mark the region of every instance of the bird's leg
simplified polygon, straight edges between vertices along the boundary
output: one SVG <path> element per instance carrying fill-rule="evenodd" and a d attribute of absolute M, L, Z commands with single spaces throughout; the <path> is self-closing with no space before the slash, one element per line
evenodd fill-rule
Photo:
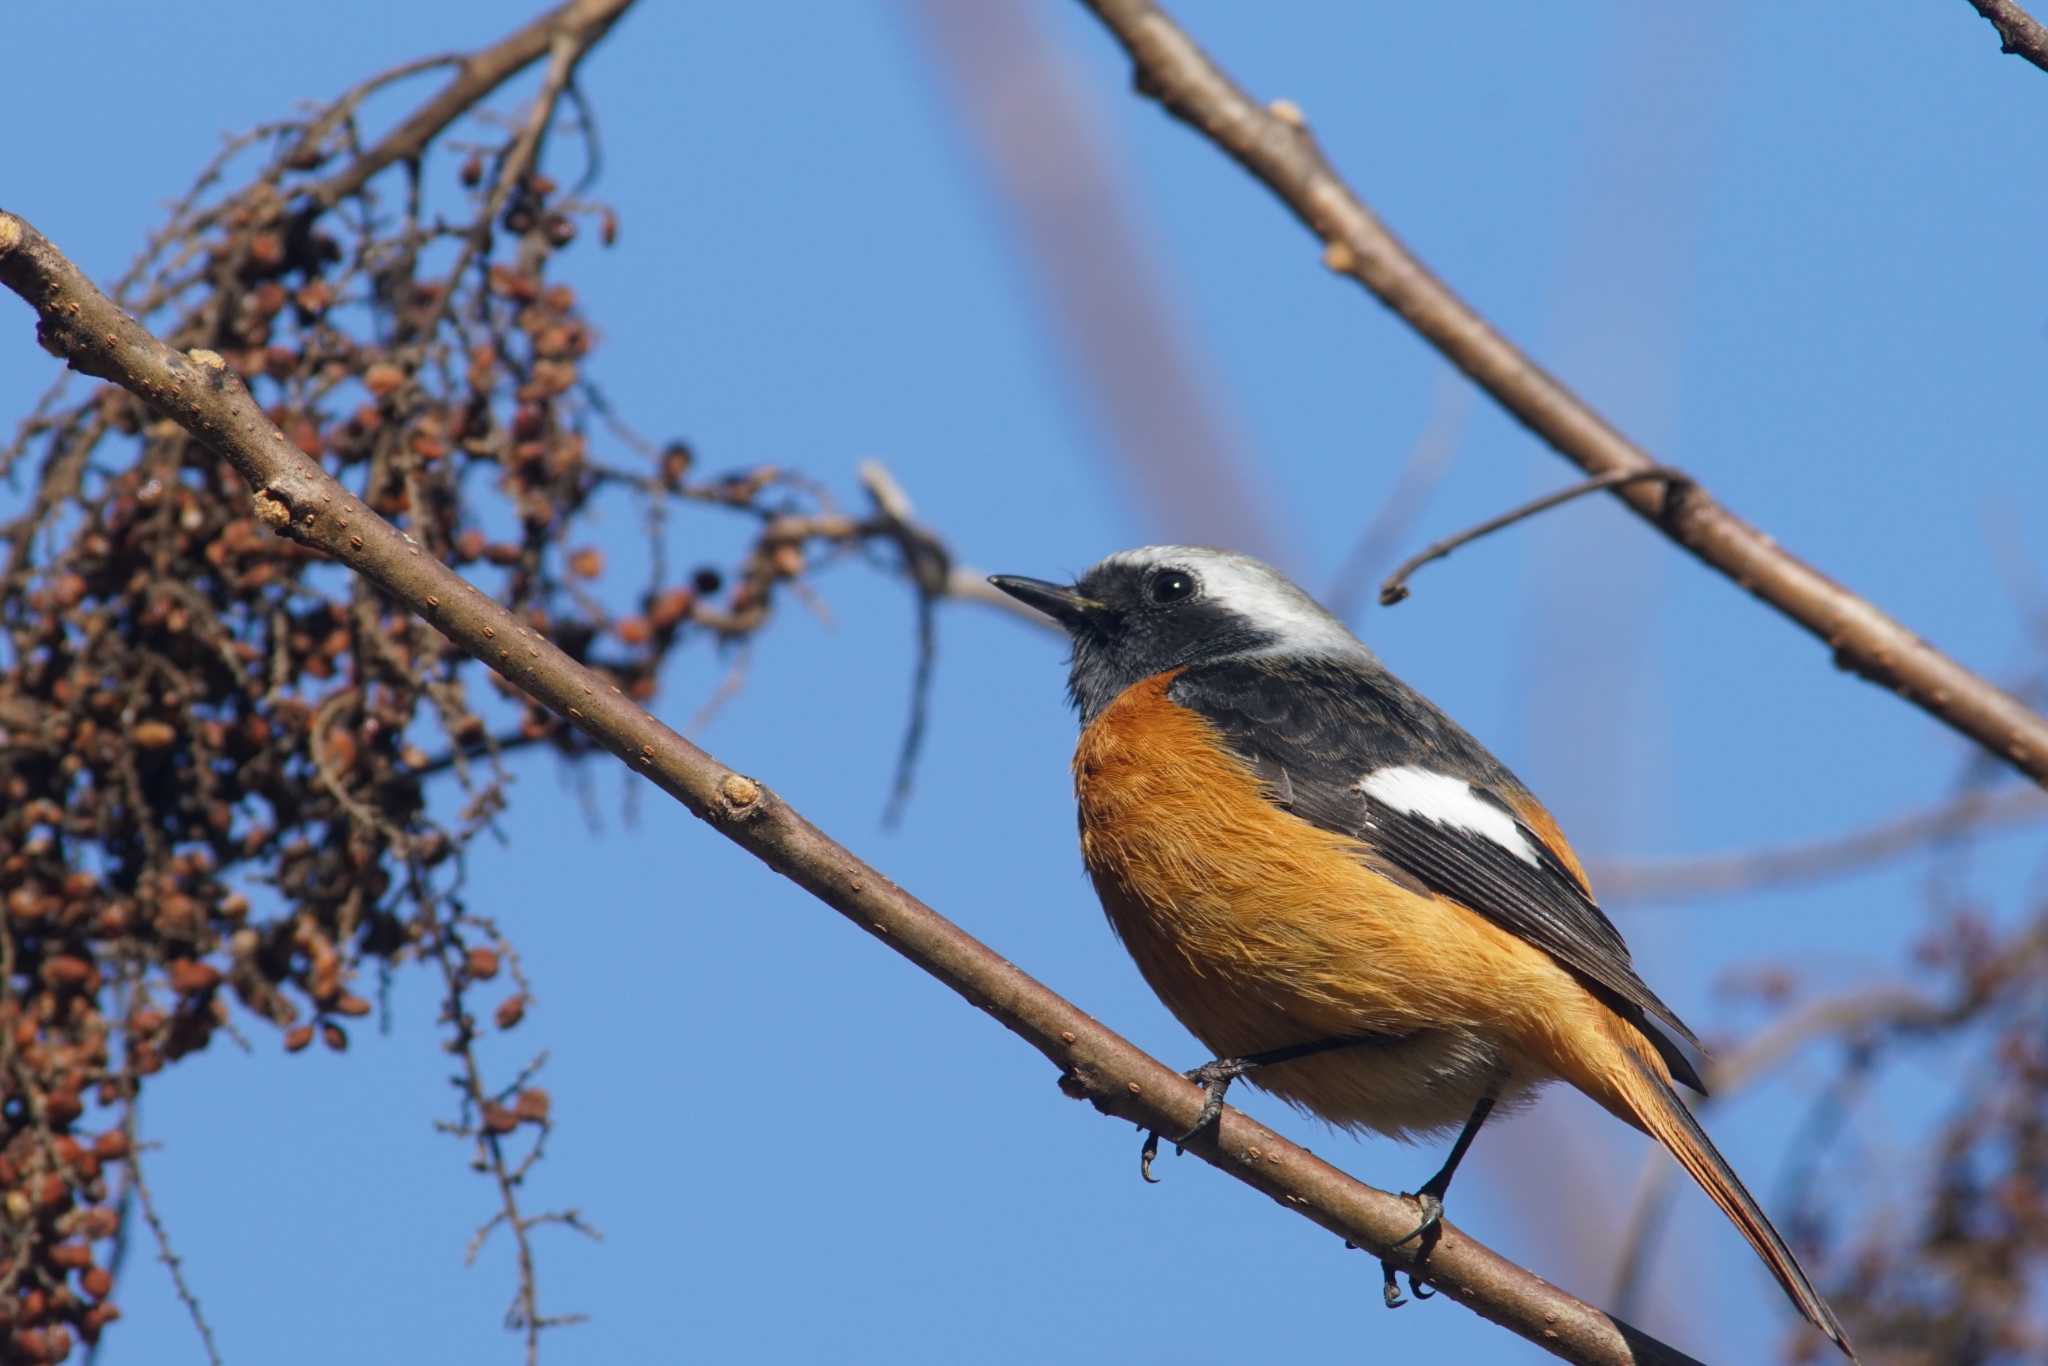
<path fill-rule="evenodd" d="M 1215 1059 L 1182 1075 L 1204 1088 L 1206 1094 L 1203 1107 L 1192 1126 L 1174 1140 L 1178 1152 L 1194 1136 L 1219 1120 L 1227 1089 L 1234 1080 L 1258 1068 L 1287 1062 L 1333 1050 L 1382 1041 L 1385 1036 L 1369 1034 L 1328 1038 L 1237 1057 Z M 1141 1150 L 1141 1175 L 1145 1181 L 1157 1183 L 1150 1167 L 1158 1152 L 1161 1136 L 1158 1131 L 1150 1131 Z"/>
<path fill-rule="evenodd" d="M 1444 1209 L 1443 1201 L 1457 1169 L 1495 1104 L 1496 1096 L 1487 1094 L 1478 1101 L 1441 1169 L 1414 1195 L 1422 1215 L 1419 1226 L 1390 1245 L 1396 1248 L 1420 1239 L 1417 1261 L 1425 1257 L 1441 1225 Z M 1396 1267 L 1382 1258 L 1384 1280 L 1383 1295 L 1387 1307 L 1394 1308 L 1403 1303 L 1396 1280 Z M 1410 1286 L 1417 1300 L 1429 1298 L 1437 1292 L 1424 1290 L 1410 1272 Z"/>

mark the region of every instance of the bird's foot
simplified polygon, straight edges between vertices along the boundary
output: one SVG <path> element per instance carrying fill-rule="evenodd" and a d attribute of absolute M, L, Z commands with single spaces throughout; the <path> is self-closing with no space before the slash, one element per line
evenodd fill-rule
<path fill-rule="evenodd" d="M 1220 1119 L 1224 1098 L 1232 1081 L 1264 1063 L 1260 1058 L 1219 1058 L 1183 1073 L 1184 1077 L 1205 1090 L 1204 1104 L 1192 1126 L 1173 1140 L 1177 1154 L 1183 1151 L 1187 1142 Z M 1152 1174 L 1152 1163 L 1159 1151 L 1162 1135 L 1157 1130 L 1148 1132 L 1141 1149 L 1141 1178 L 1147 1182 L 1156 1184 L 1159 1179 Z"/>
<path fill-rule="evenodd" d="M 1398 1247 L 1420 1240 L 1418 1252 L 1425 1255 L 1435 1240 L 1435 1235 L 1440 1229 L 1443 1220 L 1444 1208 L 1441 1197 L 1426 1187 L 1421 1191 L 1411 1196 L 1416 1202 L 1421 1213 L 1421 1222 L 1410 1232 L 1394 1242 L 1393 1246 Z"/>
<path fill-rule="evenodd" d="M 1360 1034 L 1319 1039 L 1239 1057 L 1218 1058 L 1184 1073 L 1184 1077 L 1206 1090 L 1204 1104 L 1193 1125 L 1174 1140 L 1177 1152 L 1199 1133 L 1218 1122 L 1228 1088 L 1234 1080 L 1258 1068 L 1289 1062 L 1337 1049 L 1382 1042 L 1386 1035 Z M 1160 1144 L 1161 1132 L 1148 1132 L 1141 1151 L 1141 1176 L 1148 1182 L 1157 1182 L 1150 1172 Z"/>
<path fill-rule="evenodd" d="M 1416 1201 L 1422 1216 L 1419 1225 L 1390 1245 L 1396 1249 L 1412 1242 L 1417 1243 L 1416 1262 L 1426 1259 L 1440 1231 L 1444 1210 L 1441 1195 L 1427 1187 L 1409 1197 Z M 1383 1258 L 1381 1262 L 1383 1277 L 1383 1300 L 1388 1309 L 1401 1307 L 1406 1301 L 1400 1292 L 1397 1277 L 1402 1268 Z M 1438 1291 L 1426 1288 L 1413 1269 L 1407 1269 L 1412 1296 L 1418 1301 L 1433 1297 Z"/>
<path fill-rule="evenodd" d="M 1386 1308 L 1395 1310 L 1408 1302 L 1401 1292 L 1398 1279 L 1403 1269 L 1382 1258 L 1381 1265 L 1383 1276 L 1383 1301 Z M 1417 1302 L 1433 1297 L 1439 1292 L 1426 1286 L 1413 1270 L 1408 1270 L 1410 1291 Z"/>

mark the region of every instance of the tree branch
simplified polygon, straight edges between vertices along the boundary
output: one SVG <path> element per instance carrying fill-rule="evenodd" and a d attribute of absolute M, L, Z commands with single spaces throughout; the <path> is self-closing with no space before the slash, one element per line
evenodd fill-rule
<path fill-rule="evenodd" d="M 1968 0 L 1973 8 L 1996 29 L 2001 39 L 2001 51 L 2020 56 L 2042 70 L 2048 71 L 2048 27 L 2036 20 L 2015 0 Z"/>
<path fill-rule="evenodd" d="M 255 514 L 279 532 L 348 565 L 538 702 L 568 719 L 716 829 L 1010 1029 L 1060 1068 L 1063 1090 L 1143 1129 L 1180 1133 L 1192 1125 L 1204 1102 L 1200 1090 L 1033 979 L 822 833 L 757 781 L 727 768 L 579 665 L 352 495 L 274 427 L 217 354 L 173 352 L 117 307 L 31 225 L 0 210 L 0 281 L 35 308 L 41 345 L 82 372 L 116 383 L 152 404 L 233 465 L 250 486 Z M 1447 1225 L 1424 1270 L 1428 1280 L 1449 1296 L 1566 1360 L 1583 1363 L 1678 1363 L 1693 1359 L 1579 1301 Z M 1413 1265 L 1410 1251 L 1392 1248 L 1415 1223 L 1411 1202 L 1364 1185 L 1240 1113 L 1226 1108 L 1222 1123 L 1191 1140 L 1187 1150 L 1328 1230 L 1402 1266 Z"/>
<path fill-rule="evenodd" d="M 549 52 L 559 39 L 580 53 L 596 43 L 634 1 L 630 0 L 569 0 L 490 46 L 463 59 L 454 78 L 403 122 L 341 170 L 305 192 L 312 203 L 325 210 L 362 188 L 371 178 L 397 162 L 416 159 L 442 130 L 521 70 Z M 317 141 L 309 135 L 302 143 Z"/>
<path fill-rule="evenodd" d="M 1390 232 L 1331 167 L 1293 104 L 1257 105 L 1151 0 L 1082 0 L 1118 39 L 1134 63 L 1136 87 L 1218 146 L 1270 189 L 1323 243 L 1328 268 L 1357 280 L 1547 444 L 1593 477 L 1647 471 L 1660 464 L 1505 338 L 1440 280 Z M 1872 604 L 1830 580 L 1722 505 L 1696 482 L 1669 518 L 1663 487 L 1639 484 L 1614 490 L 1618 497 L 1673 540 L 1828 644 L 1837 665 L 1897 693 L 2048 787 L 2048 720 L 1928 644 Z"/>

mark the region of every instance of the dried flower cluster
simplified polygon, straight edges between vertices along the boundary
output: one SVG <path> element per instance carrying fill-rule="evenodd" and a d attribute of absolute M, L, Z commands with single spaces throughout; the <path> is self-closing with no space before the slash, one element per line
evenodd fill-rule
<path fill-rule="evenodd" d="M 446 1047 L 462 1060 L 457 1132 L 500 1189 L 497 1215 L 521 1244 L 516 1321 L 538 1331 L 527 1230 L 574 1214 L 523 1214 L 516 1193 L 552 1118 L 530 1071 L 502 1086 L 485 1082 L 471 1040 L 519 1025 L 531 996 L 505 937 L 457 900 L 461 848 L 506 800 L 497 756 L 523 744 L 588 753 L 578 734 L 531 705 L 476 690 L 483 673 L 431 629 L 256 520 L 239 477 L 184 431 L 114 386 L 75 396 L 59 384 L 0 453 L 0 474 L 33 473 L 33 499 L 0 540 L 0 1205 L 0 1359 L 56 1362 L 118 1318 L 108 1252 L 141 1183 L 132 1102 L 149 1076 L 259 1021 L 288 1049 L 347 1049 L 351 1023 L 372 1012 L 365 967 L 431 961 L 444 979 Z M 652 697 L 664 663 L 687 640 L 731 642 L 756 630 L 820 552 L 889 542 L 910 553 L 901 522 L 839 515 L 818 491 L 769 467 L 705 479 L 682 444 L 652 447 L 620 426 L 584 372 L 597 335 L 555 262 L 581 236 L 613 240 L 613 218 L 539 169 L 562 81 L 551 80 L 518 134 L 455 163 L 451 223 L 401 164 L 363 176 L 355 110 L 380 77 L 314 118 L 239 139 L 202 177 L 120 286 L 119 299 L 176 348 L 213 350 L 240 374 L 280 429 L 383 513 L 635 699 Z M 754 524 L 737 562 L 670 573 L 664 517 L 685 504 Z M 598 501 L 633 503 L 649 525 L 651 578 L 624 591 L 608 583 L 605 552 L 577 538 Z M 461 785 L 460 811 L 438 820 L 427 793 L 437 776 Z M 247 184 L 216 189 L 251 162 Z"/>
<path fill-rule="evenodd" d="M 1919 946 L 1917 967 L 1935 995 L 1925 1007 L 1901 1010 L 1850 1036 L 1835 1075 L 1815 1100 L 1805 1150 L 1793 1155 L 1805 1168 L 1856 1131 L 1850 1114 L 1858 1098 L 1890 1070 L 1924 1067 L 1929 1054 L 1951 1058 L 1947 1085 L 1920 1080 L 1935 1123 L 1930 1134 L 1914 1136 L 1925 1174 L 1853 1223 L 1829 1216 L 1814 1184 L 1801 1182 L 1795 1225 L 1803 1235 L 1830 1245 L 1834 1299 L 1869 1359 L 1905 1366 L 2020 1366 L 2048 1356 L 2048 1322 L 2041 1316 L 2038 1288 L 2048 1270 L 2048 978 L 2048 910 L 2001 934 L 1971 908 L 1954 907 Z M 1808 1359 L 1802 1347 L 1788 1344 L 1788 1360 Z"/>

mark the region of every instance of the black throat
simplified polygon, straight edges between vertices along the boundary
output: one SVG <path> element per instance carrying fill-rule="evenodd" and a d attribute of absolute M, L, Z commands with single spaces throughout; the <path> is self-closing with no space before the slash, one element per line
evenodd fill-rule
<path fill-rule="evenodd" d="M 1110 623 L 1108 630 L 1084 629 L 1073 633 L 1068 690 L 1083 727 L 1092 722 L 1099 713 L 1132 685 L 1161 673 L 1250 654 L 1277 645 L 1279 637 L 1255 627 L 1236 615 L 1219 609 L 1213 613 L 1189 613 L 1175 620 L 1171 629 L 1145 629 L 1154 622 L 1131 629 L 1122 622 Z"/>

